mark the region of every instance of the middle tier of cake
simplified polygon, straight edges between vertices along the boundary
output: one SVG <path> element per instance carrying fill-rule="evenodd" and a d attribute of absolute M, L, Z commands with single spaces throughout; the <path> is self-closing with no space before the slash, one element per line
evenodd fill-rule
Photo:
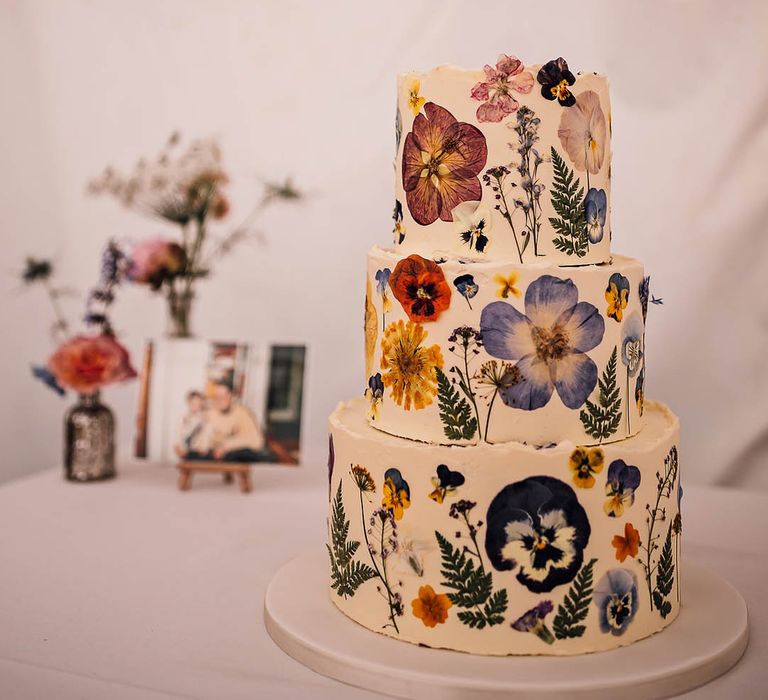
<path fill-rule="evenodd" d="M 374 427 L 394 435 L 437 444 L 499 443 L 513 441 L 542 446 L 567 440 L 584 445 L 611 442 L 636 434 L 642 428 L 645 372 L 645 321 L 648 299 L 648 281 L 640 261 L 616 255 L 611 263 L 565 268 L 543 263 L 522 265 L 511 261 L 472 261 L 459 258 L 430 259 L 375 247 L 369 252 L 365 309 L 366 395 L 369 401 L 369 420 Z"/>

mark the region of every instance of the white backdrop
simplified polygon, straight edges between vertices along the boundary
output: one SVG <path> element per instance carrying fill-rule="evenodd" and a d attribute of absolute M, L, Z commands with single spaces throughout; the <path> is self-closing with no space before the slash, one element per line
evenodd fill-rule
<path fill-rule="evenodd" d="M 96 279 L 101 246 L 109 236 L 144 236 L 163 232 L 163 226 L 126 212 L 111 200 L 84 197 L 84 184 L 109 162 L 128 169 L 140 155 L 154 155 L 171 132 L 219 137 L 232 181 L 233 223 L 245 216 L 257 198 L 259 180 L 292 177 L 309 196 L 301 206 L 276 209 L 263 219 L 268 244 L 244 249 L 218 267 L 212 279 L 203 283 L 194 322 L 209 337 L 304 341 L 310 346 L 306 454 L 310 469 L 324 470 L 325 418 L 337 401 L 361 392 L 363 272 L 367 248 L 391 240 L 393 121 L 396 72 L 450 62 L 476 68 L 506 51 L 533 63 L 564 55 L 573 68 L 608 73 L 612 88 L 614 250 L 644 259 L 654 292 L 666 303 L 649 311 L 647 395 L 666 401 L 682 416 L 686 480 L 768 488 L 768 295 L 765 291 L 768 199 L 765 170 L 768 159 L 768 13 L 763 0 L 648 2 L 388 2 L 192 1 L 0 0 L 0 234 L 2 238 L 0 404 L 1 480 L 59 463 L 61 417 L 66 404 L 30 380 L 28 366 L 49 354 L 48 309 L 40 290 L 23 291 L 15 276 L 25 255 L 53 256 L 61 269 L 61 281 L 84 292 Z M 163 304 L 138 288 L 122 292 L 116 313 L 117 326 L 136 353 L 144 337 L 160 335 L 165 328 Z M 120 444 L 129 447 L 136 384 L 107 390 L 106 398 L 120 416 Z M 66 305 L 72 316 L 81 313 L 81 302 Z"/>

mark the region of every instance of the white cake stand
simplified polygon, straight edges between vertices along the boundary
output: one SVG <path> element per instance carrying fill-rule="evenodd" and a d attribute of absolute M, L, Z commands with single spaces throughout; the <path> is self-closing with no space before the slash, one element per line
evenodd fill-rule
<path fill-rule="evenodd" d="M 661 633 L 624 648 L 594 654 L 566 657 L 487 657 L 420 647 L 376 634 L 351 621 L 333 606 L 328 593 L 326 552 L 311 550 L 283 566 L 274 576 L 265 594 L 265 625 L 272 639 L 289 655 L 320 674 L 360 687 L 397 697 L 424 700 L 484 700 L 515 697 L 541 700 L 550 698 L 632 700 L 669 697 L 701 685 L 728 671 L 740 659 L 748 643 L 748 620 L 745 602 L 737 591 L 718 575 L 692 564 L 685 564 L 684 605 L 677 620 Z"/>

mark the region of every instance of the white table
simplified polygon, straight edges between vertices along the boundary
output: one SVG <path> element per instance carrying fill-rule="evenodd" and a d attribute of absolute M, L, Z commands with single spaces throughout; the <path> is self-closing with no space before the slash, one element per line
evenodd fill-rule
<path fill-rule="evenodd" d="M 246 496 L 215 477 L 198 476 L 191 492 L 178 492 L 174 469 L 145 465 L 125 466 L 116 481 L 81 485 L 65 483 L 56 469 L 0 487 L 0 698 L 18 700 L 43 698 L 133 700 L 137 698 L 247 698 L 337 700 L 380 697 L 316 675 L 282 653 L 267 636 L 262 623 L 262 596 L 275 569 L 308 547 L 323 547 L 327 498 L 324 466 L 311 469 L 265 468 L 254 470 L 254 492 Z M 683 504 L 685 557 L 714 568 L 738 587 L 750 607 L 751 644 L 739 666 L 713 683 L 684 696 L 693 698 L 764 697 L 768 678 L 768 562 L 765 544 L 768 533 L 768 494 L 686 486 Z"/>

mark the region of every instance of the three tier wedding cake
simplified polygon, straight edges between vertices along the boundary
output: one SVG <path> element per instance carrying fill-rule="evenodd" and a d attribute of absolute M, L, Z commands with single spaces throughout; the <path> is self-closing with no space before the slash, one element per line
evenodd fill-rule
<path fill-rule="evenodd" d="M 396 127 L 394 247 L 372 249 L 368 255 L 365 308 L 366 396 L 340 405 L 330 418 L 329 497 L 330 595 L 340 611 L 367 628 L 412 643 L 479 654 L 576 654 L 624 646 L 665 628 L 679 613 L 680 498 L 677 418 L 662 404 L 645 400 L 645 330 L 650 284 L 640 261 L 610 253 L 611 117 L 607 78 L 593 73 L 573 73 L 562 57 L 536 66 L 502 54 L 495 65 L 473 72 L 447 66 L 399 77 Z"/>

